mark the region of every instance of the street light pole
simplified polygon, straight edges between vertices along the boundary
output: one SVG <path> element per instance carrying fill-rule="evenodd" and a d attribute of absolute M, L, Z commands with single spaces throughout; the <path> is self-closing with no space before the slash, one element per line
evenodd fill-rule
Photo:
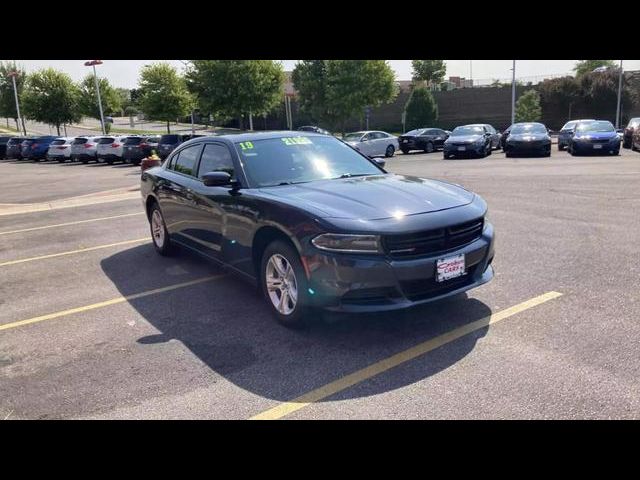
<path fill-rule="evenodd" d="M 515 72 L 516 62 L 517 61 L 513 60 L 512 75 L 512 96 L 511 117 L 511 124 L 515 124 L 515 105 L 516 89 Z"/>
<path fill-rule="evenodd" d="M 101 127 L 103 135 L 106 135 L 105 125 L 104 118 L 103 110 L 101 100 L 100 89 L 95 66 L 104 63 L 100 60 L 93 60 L 91 61 L 85 62 L 84 66 L 91 66 L 93 67 L 95 83 L 98 100 L 100 115 Z"/>
<path fill-rule="evenodd" d="M 624 61 L 620 60 L 620 67 L 619 82 L 617 100 L 616 121 L 615 128 L 618 129 L 619 127 L 620 118 L 621 96 L 622 87 L 623 71 L 623 62 Z"/>
<path fill-rule="evenodd" d="M 9 73 L 9 76 L 11 76 L 13 85 L 15 99 L 16 105 L 16 110 L 18 125 L 18 130 L 21 119 L 17 89 L 16 81 L 15 78 L 18 74 L 18 72 L 17 71 L 13 71 Z M 26 137 L 26 129 L 24 125 L 24 122 L 22 120 L 23 132 Z"/>
<path fill-rule="evenodd" d="M 192 135 L 195 135 L 194 116 L 194 110 L 192 107 L 191 112 L 191 129 Z M 179 60 L 186 68 L 188 65 L 187 63 L 181 60 Z"/>

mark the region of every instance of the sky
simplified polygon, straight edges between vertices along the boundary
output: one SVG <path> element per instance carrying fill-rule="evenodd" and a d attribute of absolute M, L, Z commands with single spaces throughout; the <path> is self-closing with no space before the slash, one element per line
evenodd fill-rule
<path fill-rule="evenodd" d="M 507 80 L 511 78 L 512 60 L 446 60 L 447 70 L 447 76 L 459 76 L 467 78 L 490 80 L 494 79 Z M 106 60 L 103 65 L 97 66 L 98 76 L 106 76 L 114 87 L 132 88 L 136 87 L 141 67 L 147 64 L 156 62 L 151 60 Z M 576 60 L 518 60 L 516 64 L 516 78 L 523 78 L 571 73 Z M 27 72 L 33 71 L 45 67 L 53 67 L 67 73 L 76 81 L 82 79 L 92 68 L 84 66 L 84 60 L 16 60 L 18 64 L 23 66 Z M 397 80 L 411 80 L 411 60 L 388 60 L 395 72 Z M 640 70 L 640 60 L 623 60 L 623 70 Z M 285 70 L 292 70 L 298 60 L 282 60 Z M 184 69 L 184 65 L 178 60 L 167 61 L 180 70 Z"/>

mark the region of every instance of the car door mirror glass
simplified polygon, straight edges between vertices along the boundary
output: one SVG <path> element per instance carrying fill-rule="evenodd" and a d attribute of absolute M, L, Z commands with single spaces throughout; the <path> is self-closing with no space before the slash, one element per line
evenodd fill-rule
<path fill-rule="evenodd" d="M 202 180 L 205 186 L 211 186 L 209 187 L 218 186 L 224 186 L 231 185 L 232 181 L 231 176 L 228 172 L 216 171 L 218 172 L 208 172 L 202 176 Z"/>

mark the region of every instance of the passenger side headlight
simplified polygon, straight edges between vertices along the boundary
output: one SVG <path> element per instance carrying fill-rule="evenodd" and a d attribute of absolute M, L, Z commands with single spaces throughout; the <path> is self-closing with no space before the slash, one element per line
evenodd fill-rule
<path fill-rule="evenodd" d="M 312 244 L 321 250 L 339 252 L 362 253 L 382 253 L 380 238 L 378 235 L 335 234 L 320 234 L 311 240 Z"/>

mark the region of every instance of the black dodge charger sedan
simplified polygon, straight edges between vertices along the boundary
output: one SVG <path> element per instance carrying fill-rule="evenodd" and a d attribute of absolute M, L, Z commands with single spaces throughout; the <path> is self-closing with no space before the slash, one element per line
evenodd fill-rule
<path fill-rule="evenodd" d="M 422 128 L 420 129 L 416 129 L 399 136 L 398 141 L 400 150 L 405 154 L 406 154 L 413 150 L 421 150 L 427 153 L 430 153 L 443 147 L 445 141 L 449 136 L 451 134 L 444 130 L 436 128 Z"/>
<path fill-rule="evenodd" d="M 488 282 L 493 277 L 494 229 L 487 219 L 487 203 L 479 196 L 459 186 L 439 181 L 388 173 L 375 162 L 333 136 L 289 131 L 254 133 L 192 139 L 178 146 L 161 165 L 142 172 L 141 191 L 155 249 L 164 256 L 178 245 L 197 252 L 258 285 L 275 317 L 286 326 L 303 325 L 309 308 L 315 307 L 334 311 L 363 312 L 400 309 L 454 295 Z"/>
<path fill-rule="evenodd" d="M 545 125 L 541 123 L 533 122 L 514 123 L 510 128 L 503 147 L 506 157 L 510 157 L 514 155 L 523 155 L 530 154 L 548 157 L 551 155 L 551 138 Z"/>

